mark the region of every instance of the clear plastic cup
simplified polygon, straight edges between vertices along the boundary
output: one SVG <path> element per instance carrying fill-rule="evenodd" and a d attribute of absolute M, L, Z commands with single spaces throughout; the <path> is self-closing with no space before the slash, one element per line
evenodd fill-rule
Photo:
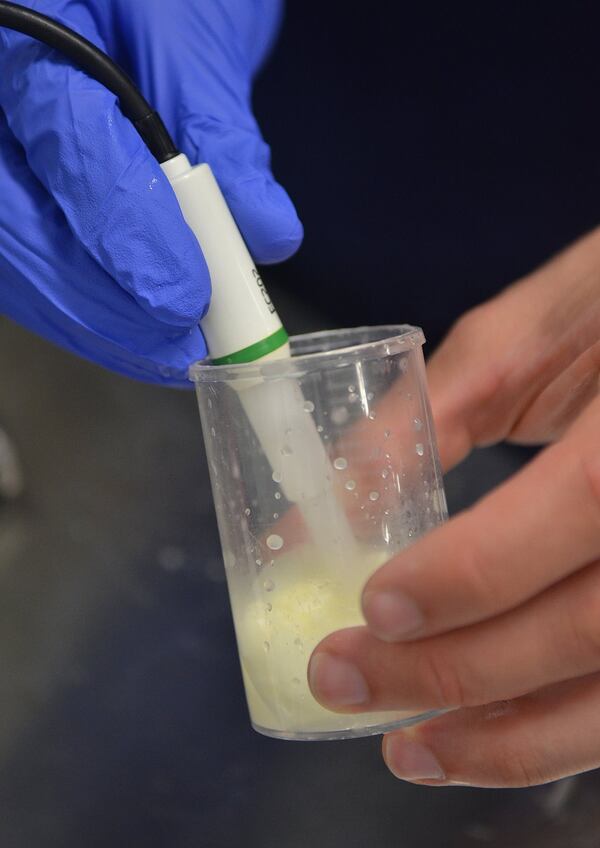
<path fill-rule="evenodd" d="M 385 562 L 448 517 L 427 391 L 421 329 L 408 326 L 387 326 L 329 331 L 298 336 L 290 339 L 292 358 L 228 366 L 197 363 L 189 370 L 196 387 L 239 652 L 251 722 L 256 731 L 278 738 L 299 740 L 344 738 L 370 735 L 432 716 L 402 712 L 338 714 L 321 707 L 313 698 L 307 683 L 307 665 L 313 648 L 332 631 L 365 623 L 360 608 L 361 591 L 368 577 Z"/>

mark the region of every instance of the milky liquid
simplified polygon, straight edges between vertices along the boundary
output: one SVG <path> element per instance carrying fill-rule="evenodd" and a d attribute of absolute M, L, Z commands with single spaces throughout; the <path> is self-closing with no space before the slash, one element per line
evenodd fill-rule
<path fill-rule="evenodd" d="M 364 550 L 344 559 L 338 550 L 328 553 L 309 544 L 277 557 L 273 566 L 265 567 L 246 591 L 232 592 L 232 602 L 243 676 L 250 715 L 256 727 L 291 736 L 338 732 L 388 723 L 406 717 L 406 713 L 367 713 L 360 715 L 339 715 L 321 707 L 311 695 L 307 681 L 307 667 L 312 650 L 328 634 L 337 629 L 365 624 L 360 608 L 361 591 L 369 575 L 388 558 L 385 552 Z"/>

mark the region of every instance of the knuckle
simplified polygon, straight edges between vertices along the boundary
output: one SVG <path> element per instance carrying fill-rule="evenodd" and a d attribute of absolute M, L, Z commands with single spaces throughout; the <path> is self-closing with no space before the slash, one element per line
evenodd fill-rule
<path fill-rule="evenodd" d="M 470 310 L 456 322 L 447 339 L 448 348 L 453 351 L 454 357 L 459 362 L 478 361 L 478 366 L 470 378 L 470 394 L 473 400 L 468 426 L 474 444 L 485 444 L 505 435 L 509 421 L 503 399 L 511 374 L 508 358 L 492 348 L 491 341 L 495 336 L 499 320 L 498 307 L 495 301 L 489 301 Z"/>
<path fill-rule="evenodd" d="M 481 337 L 483 328 L 487 326 L 487 317 L 489 309 L 489 304 L 483 303 L 470 309 L 460 316 L 451 328 L 451 334 L 454 338 L 456 342 L 468 346 L 473 340 Z"/>
<path fill-rule="evenodd" d="M 512 747 L 507 747 L 495 753 L 494 764 L 500 784 L 505 786 L 522 787 L 539 785 L 547 782 L 550 778 L 547 764 L 531 750 L 526 751 L 516 750 Z"/>
<path fill-rule="evenodd" d="M 600 571 L 596 566 L 595 573 L 594 587 L 588 587 L 583 605 L 575 603 L 568 612 L 568 627 L 571 634 L 571 638 L 568 650 L 568 658 L 572 663 L 574 658 L 582 660 L 584 670 L 590 661 L 600 664 Z"/>
<path fill-rule="evenodd" d="M 490 332 L 498 323 L 499 319 L 497 303 L 491 300 L 475 306 L 459 317 L 451 329 L 449 335 L 455 347 L 471 356 L 475 353 L 480 353 L 487 356 L 490 345 Z"/>
<path fill-rule="evenodd" d="M 420 677 L 433 704 L 437 707 L 445 709 L 468 706 L 474 703 L 471 693 L 471 687 L 465 686 L 465 673 L 450 658 L 439 652 L 425 650 L 420 658 Z"/>
<path fill-rule="evenodd" d="M 456 585 L 463 587 L 469 601 L 477 611 L 483 614 L 496 609 L 504 592 L 503 581 L 507 577 L 503 570 L 495 568 L 495 562 L 481 539 L 474 532 L 469 534 L 469 541 L 462 549 L 458 566 L 456 578 Z M 474 530 L 478 526 L 475 521 Z"/>
<path fill-rule="evenodd" d="M 600 552 L 600 459 L 596 453 L 589 454 L 587 453 L 581 457 L 581 468 L 585 485 L 588 493 L 592 513 L 592 517 L 598 531 L 599 541 L 599 554 Z"/>

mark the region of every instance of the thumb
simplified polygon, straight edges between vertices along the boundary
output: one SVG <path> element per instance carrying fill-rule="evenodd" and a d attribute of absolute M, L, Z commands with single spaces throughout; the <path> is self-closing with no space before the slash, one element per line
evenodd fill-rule
<path fill-rule="evenodd" d="M 192 162 L 206 161 L 211 166 L 232 213 L 253 256 L 258 263 L 271 264 L 285 260 L 295 253 L 302 242 L 303 228 L 293 204 L 285 190 L 275 179 L 270 168 L 270 151 L 253 120 L 245 122 L 255 124 L 241 128 L 231 123 L 226 123 L 208 115 L 198 115 L 188 121 L 184 133 L 184 147 Z"/>

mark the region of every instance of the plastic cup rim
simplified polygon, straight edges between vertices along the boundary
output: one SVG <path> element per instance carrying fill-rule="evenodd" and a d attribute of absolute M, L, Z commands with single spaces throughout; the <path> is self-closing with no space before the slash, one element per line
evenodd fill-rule
<path fill-rule="evenodd" d="M 398 325 L 368 325 L 352 328 L 325 330 L 294 335 L 289 340 L 292 347 L 299 341 L 329 339 L 346 334 L 358 334 L 367 331 L 378 331 L 384 333 L 382 337 L 375 340 L 327 350 L 320 350 L 278 359 L 256 361 L 231 365 L 214 365 L 208 360 L 203 360 L 193 363 L 189 369 L 189 379 L 195 383 L 217 383 L 260 378 L 260 380 L 294 378 L 325 367 L 343 367 L 365 359 L 380 358 L 411 350 L 423 345 L 426 339 L 420 327 L 406 324 Z M 334 364 L 335 359 L 341 360 Z"/>

